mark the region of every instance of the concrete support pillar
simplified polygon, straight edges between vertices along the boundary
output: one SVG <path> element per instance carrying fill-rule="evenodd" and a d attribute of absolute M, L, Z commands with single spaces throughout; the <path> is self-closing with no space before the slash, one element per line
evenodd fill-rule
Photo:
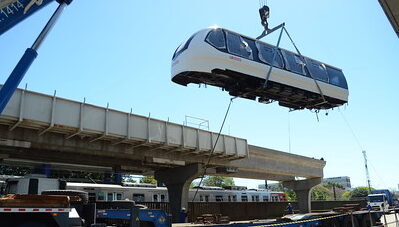
<path fill-rule="evenodd" d="M 187 166 L 168 169 L 163 169 L 155 172 L 154 176 L 158 182 L 161 182 L 165 184 L 168 190 L 168 194 L 169 198 L 170 208 L 172 216 L 172 222 L 174 223 L 179 222 L 179 216 L 180 212 L 183 207 L 187 209 L 188 203 L 188 196 L 190 183 L 196 178 L 202 174 L 203 168 L 201 164 L 192 164 Z"/>
<path fill-rule="evenodd" d="M 311 178 L 311 179 L 292 181 L 284 181 L 283 184 L 284 187 L 294 190 L 296 194 L 298 204 L 300 213 L 307 213 L 311 212 L 311 194 L 310 192 L 313 187 L 321 183 L 322 182 L 322 178 Z"/>

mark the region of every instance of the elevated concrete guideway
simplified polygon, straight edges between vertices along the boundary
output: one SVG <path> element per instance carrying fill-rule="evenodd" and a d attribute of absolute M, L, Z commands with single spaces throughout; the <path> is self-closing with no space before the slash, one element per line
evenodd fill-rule
<path fill-rule="evenodd" d="M 19 163 L 25 165 L 42 163 L 69 168 L 75 165 L 78 171 L 82 166 L 89 166 L 85 169 L 112 170 L 119 173 L 146 174 L 152 174 L 168 187 L 172 212 L 176 218 L 180 208 L 187 203 L 189 182 L 204 173 L 204 165 L 210 160 L 206 174 L 291 182 L 297 177 L 311 179 L 309 188 L 313 187 L 315 182 L 319 182 L 323 176 L 324 161 L 255 146 L 249 145 L 245 139 L 225 135 L 221 135 L 216 145 L 215 152 L 211 154 L 212 147 L 216 144 L 217 133 L 198 129 L 182 125 L 100 107 L 47 95 L 19 89 L 14 94 L 0 118 L 0 163 L 6 164 Z M 297 187 L 295 183 L 287 184 L 299 189 L 305 194 L 309 192 L 302 187 Z M 303 204 L 309 204 L 306 197 Z"/>
<path fill-rule="evenodd" d="M 78 164 L 85 164 L 97 166 L 111 167 L 123 172 L 141 173 L 156 170 L 164 167 L 183 166 L 193 163 L 207 163 L 212 147 L 216 143 L 217 133 L 211 132 L 173 123 L 109 109 L 24 90 L 18 89 L 10 101 L 0 119 L 0 152 L 5 160 L 10 159 L 19 159 L 36 161 Z M 221 135 L 211 159 L 209 173 L 229 175 L 237 177 L 276 180 L 278 181 L 291 180 L 295 177 L 314 178 L 323 176 L 323 168 L 326 162 L 301 156 L 249 145 L 245 139 L 225 135 Z"/>

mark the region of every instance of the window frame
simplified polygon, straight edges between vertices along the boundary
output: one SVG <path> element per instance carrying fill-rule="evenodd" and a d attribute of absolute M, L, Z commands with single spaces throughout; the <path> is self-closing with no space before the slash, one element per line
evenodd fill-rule
<path fill-rule="evenodd" d="M 226 34 L 224 30 L 225 29 L 219 28 L 215 28 L 217 29 L 211 29 L 213 30 L 209 31 L 205 38 L 205 42 L 206 42 L 213 47 L 219 50 L 227 50 L 227 43 Z M 220 30 L 222 32 L 224 41 L 224 46 L 222 47 L 217 47 L 209 40 L 209 36 L 210 36 L 212 32 L 217 31 L 215 30 Z"/>

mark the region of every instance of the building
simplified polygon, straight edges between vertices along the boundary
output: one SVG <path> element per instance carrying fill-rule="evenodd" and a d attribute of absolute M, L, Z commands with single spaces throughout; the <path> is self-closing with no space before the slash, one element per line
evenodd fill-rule
<path fill-rule="evenodd" d="M 328 182 L 340 184 L 345 188 L 345 190 L 351 189 L 351 186 L 350 177 L 346 176 L 341 176 L 339 177 L 324 178 L 323 180 L 323 183 L 328 183 Z"/>

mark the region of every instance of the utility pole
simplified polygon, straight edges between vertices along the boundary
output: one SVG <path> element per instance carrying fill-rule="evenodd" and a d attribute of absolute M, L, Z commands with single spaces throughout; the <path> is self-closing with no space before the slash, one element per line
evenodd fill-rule
<path fill-rule="evenodd" d="M 366 151 L 362 151 L 364 158 L 365 167 L 367 182 L 369 190 L 369 192 L 371 192 L 371 188 L 370 179 L 368 168 L 367 159 Z"/>

